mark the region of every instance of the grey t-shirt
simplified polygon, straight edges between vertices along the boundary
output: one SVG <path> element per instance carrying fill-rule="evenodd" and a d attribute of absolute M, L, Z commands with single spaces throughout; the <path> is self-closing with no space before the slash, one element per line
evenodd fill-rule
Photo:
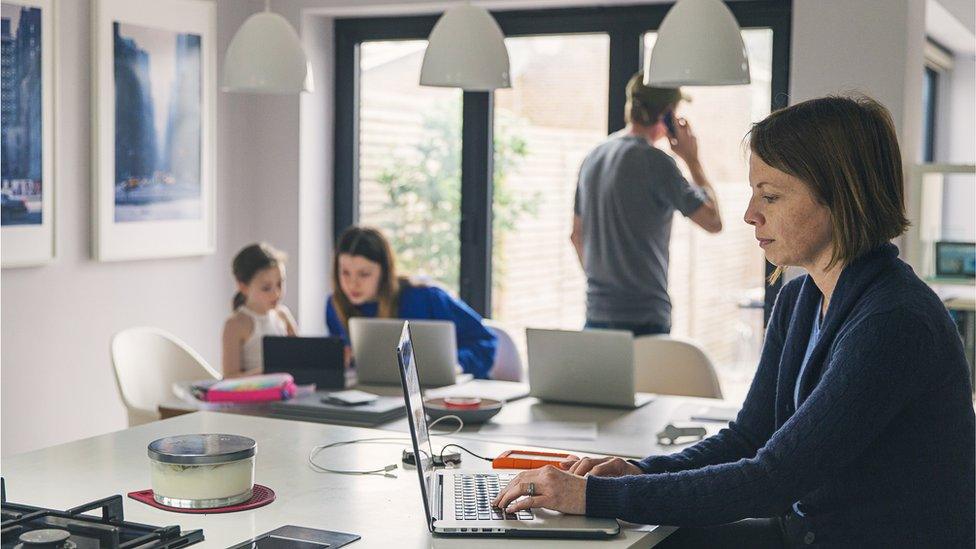
<path fill-rule="evenodd" d="M 670 326 L 671 305 L 667 289 L 670 236 L 674 209 L 689 217 L 708 199 L 700 188 L 689 183 L 679 171 L 675 162 L 668 154 L 652 146 L 642 137 L 619 133 L 611 136 L 588 155 L 580 168 L 574 211 L 582 218 L 584 268 L 587 278 L 587 320 L 648 323 Z"/>

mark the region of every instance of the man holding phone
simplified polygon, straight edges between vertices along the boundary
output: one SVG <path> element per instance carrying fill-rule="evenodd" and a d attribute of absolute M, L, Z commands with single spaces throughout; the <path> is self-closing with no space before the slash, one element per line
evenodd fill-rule
<path fill-rule="evenodd" d="M 715 193 L 699 162 L 697 141 L 686 119 L 674 117 L 675 108 L 684 97 L 679 89 L 654 88 L 643 85 L 643 72 L 632 77 L 626 88 L 625 129 L 615 133 L 589 153 L 580 167 L 571 239 L 587 277 L 587 328 L 627 329 L 636 335 L 670 333 L 671 305 L 667 289 L 670 234 L 675 209 L 711 234 L 721 232 L 722 224 Z M 686 163 L 694 182 L 686 181 L 672 157 L 653 145 L 666 135 L 672 151 Z"/>

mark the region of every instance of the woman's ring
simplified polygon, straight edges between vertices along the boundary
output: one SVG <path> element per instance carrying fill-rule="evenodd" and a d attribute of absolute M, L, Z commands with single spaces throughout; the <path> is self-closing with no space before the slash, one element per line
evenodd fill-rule
<path fill-rule="evenodd" d="M 536 494 L 536 487 L 534 483 L 530 482 L 528 485 L 527 491 L 527 495 L 530 496 L 535 496 Z"/>

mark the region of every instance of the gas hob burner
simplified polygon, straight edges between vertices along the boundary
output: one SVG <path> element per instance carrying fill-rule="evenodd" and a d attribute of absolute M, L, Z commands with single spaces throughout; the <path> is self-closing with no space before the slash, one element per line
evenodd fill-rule
<path fill-rule="evenodd" d="M 181 531 L 179 526 L 160 527 L 125 521 L 123 514 L 123 499 L 121 495 L 115 495 L 62 511 L 7 502 L 4 479 L 0 478 L 0 549 L 173 549 L 182 548 L 204 540 L 202 530 Z"/>
<path fill-rule="evenodd" d="M 20 544 L 16 545 L 14 549 L 77 549 L 77 544 L 69 540 L 71 533 L 66 530 L 54 528 L 34 530 L 23 533 L 19 537 Z"/>

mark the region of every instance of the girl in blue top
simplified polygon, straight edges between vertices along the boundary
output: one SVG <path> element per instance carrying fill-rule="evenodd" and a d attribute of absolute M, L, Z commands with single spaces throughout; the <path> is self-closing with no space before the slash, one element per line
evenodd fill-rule
<path fill-rule="evenodd" d="M 481 317 L 462 301 L 454 298 L 441 288 L 414 283 L 407 278 L 397 276 L 392 248 L 389 243 L 377 229 L 353 226 L 343 232 L 338 241 L 334 257 L 332 283 L 336 292 L 328 298 L 326 308 L 326 321 L 330 334 L 341 337 L 346 343 L 347 358 L 350 354 L 348 331 L 348 320 L 354 316 L 424 320 L 449 320 L 455 324 L 458 355 L 458 361 L 464 372 L 479 378 L 488 378 L 496 354 L 496 338 L 482 323 Z"/>

